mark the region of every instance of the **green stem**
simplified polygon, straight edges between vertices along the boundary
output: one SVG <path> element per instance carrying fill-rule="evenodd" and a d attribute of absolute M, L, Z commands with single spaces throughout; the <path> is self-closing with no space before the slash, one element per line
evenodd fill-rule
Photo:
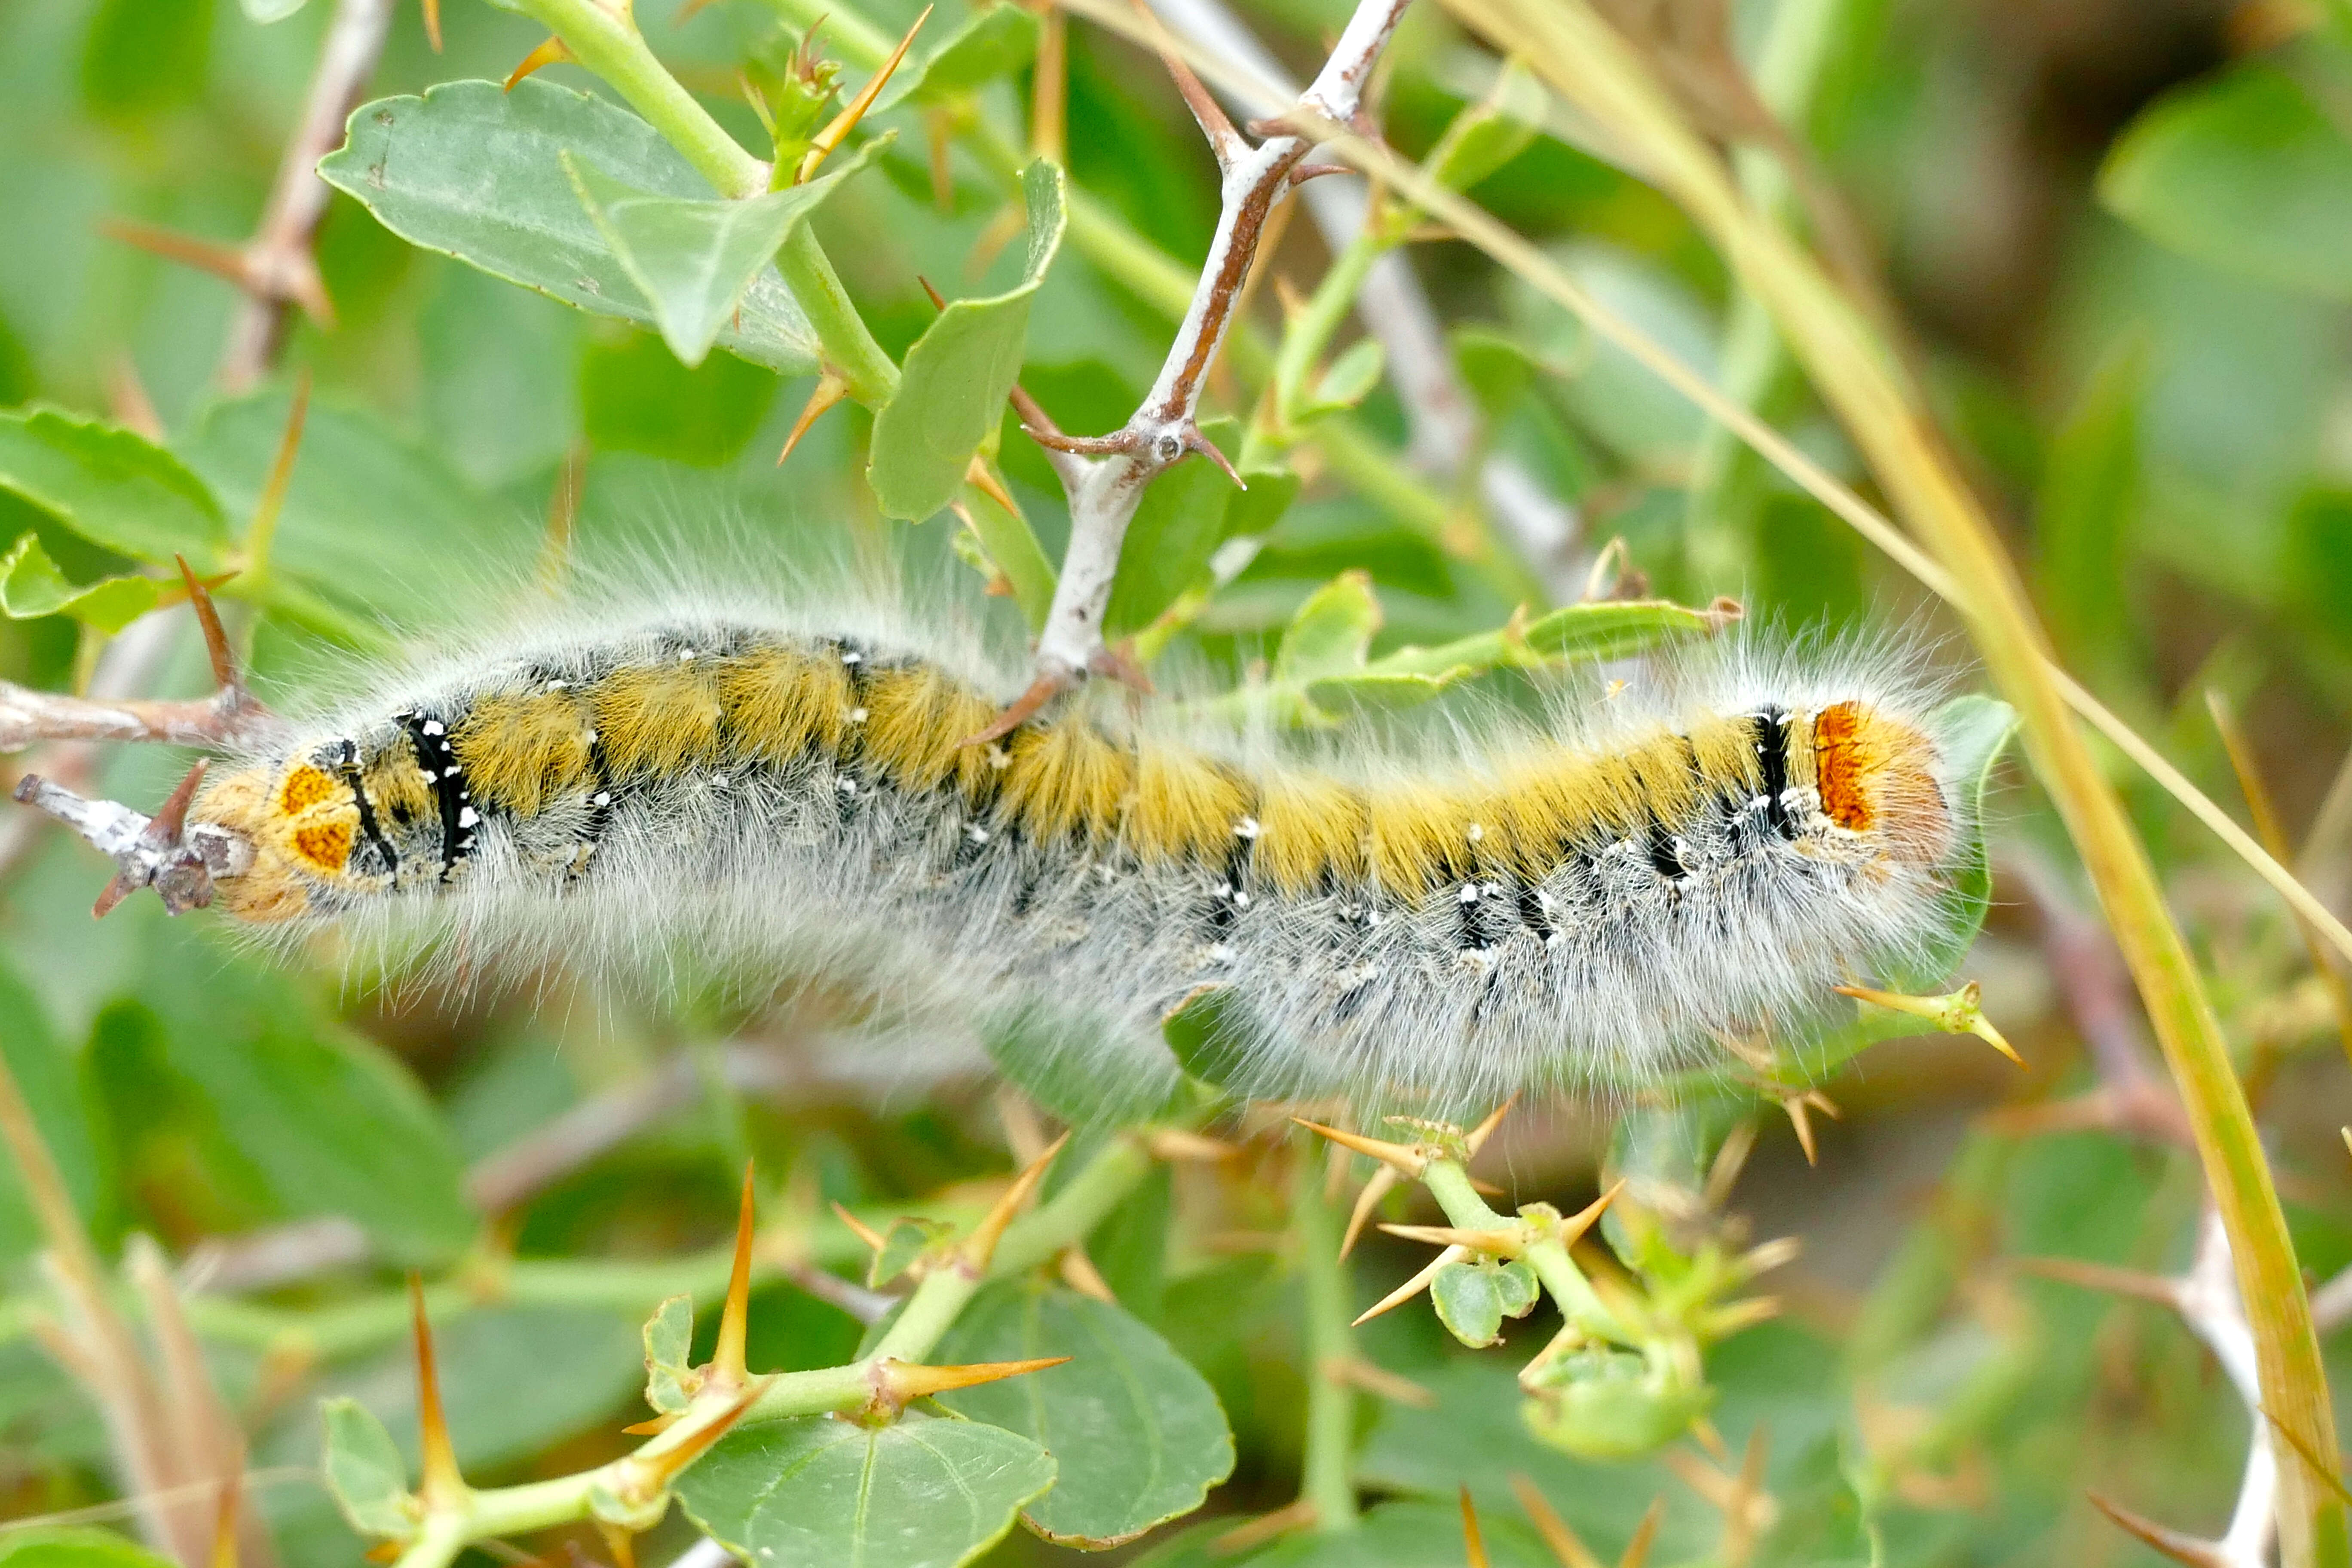
<path fill-rule="evenodd" d="M 521 9 L 551 28 L 579 63 L 608 82 L 724 196 L 737 200 L 763 194 L 769 187 L 771 166 L 743 150 L 658 60 L 635 27 L 627 6 L 610 11 L 596 0 L 515 0 Z M 879 407 L 898 387 L 898 370 L 855 308 L 808 225 L 797 225 L 777 258 L 780 269 L 816 332 L 827 362 L 842 372 L 852 395 L 867 407 Z"/>
<path fill-rule="evenodd" d="M 1353 1353 L 1350 1339 L 1351 1299 L 1346 1266 L 1339 1255 L 1342 1237 L 1339 1216 L 1323 1194 L 1324 1164 L 1316 1143 L 1301 1150 L 1292 1211 L 1303 1282 L 1307 1405 L 1305 1430 L 1301 1497 L 1314 1506 L 1316 1529 L 1328 1532 L 1352 1531 L 1359 1521 L 1352 1463 L 1354 1413 L 1352 1390 L 1340 1373 Z"/>
<path fill-rule="evenodd" d="M 1377 218 L 1368 224 L 1334 259 L 1304 308 L 1286 327 L 1275 361 L 1276 418 L 1283 432 L 1294 431 L 1307 397 L 1307 381 L 1352 310 L 1367 277 L 1380 259 L 1396 247 Z"/>
<path fill-rule="evenodd" d="M 551 29 L 581 65 L 602 78 L 667 140 L 722 195 L 733 200 L 760 195 L 767 189 L 769 166 L 742 149 L 659 61 L 638 33 L 627 6 L 609 9 L 595 0 L 514 0 L 519 8 Z"/>
<path fill-rule="evenodd" d="M 826 363 L 842 374 L 850 396 L 866 407 L 878 410 L 896 393 L 899 377 L 898 368 L 872 335 L 806 222 L 796 226 L 776 258 L 780 271 L 817 335 Z"/>
<path fill-rule="evenodd" d="M 1568 1247 L 1553 1238 L 1531 1244 L 1522 1256 L 1551 1296 L 1565 1320 L 1589 1335 L 1631 1344 L 1640 1342 L 1610 1312 L 1575 1263 Z M 1455 1228 L 1469 1230 L 1508 1228 L 1517 1223 L 1490 1207 L 1475 1189 L 1464 1165 L 1454 1161 L 1432 1161 L 1421 1178 Z"/>

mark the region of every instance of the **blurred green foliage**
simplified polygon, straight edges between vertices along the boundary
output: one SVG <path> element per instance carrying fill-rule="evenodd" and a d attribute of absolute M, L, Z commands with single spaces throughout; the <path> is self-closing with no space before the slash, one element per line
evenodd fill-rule
<path fill-rule="evenodd" d="M 997 406 L 1015 374 L 1063 428 L 1117 427 L 1149 386 L 1218 209 L 1215 172 L 1173 89 L 1149 57 L 1076 22 L 1066 31 L 1067 179 L 1030 163 L 1027 111 L 1046 25 L 1029 10 L 950 0 L 857 144 L 815 184 L 733 205 L 583 71 L 495 86 L 543 33 L 498 7 L 446 0 L 444 52 L 399 12 L 317 241 L 331 324 L 302 320 L 260 388 L 226 395 L 214 363 L 239 303 L 220 280 L 104 237 L 104 219 L 239 243 L 260 210 L 333 7 L 209 0 L 19 0 L 0 11 L 0 674 L 33 687 L 86 682 L 106 637 L 156 602 L 175 552 L 202 572 L 236 564 L 302 375 L 313 401 L 268 560 L 222 589 L 274 699 L 329 689 L 352 653 L 459 627 L 492 584 L 589 560 L 887 555 L 968 588 L 1003 576 L 1015 631 L 1045 593 L 1068 523 L 1052 471 Z M 345 1500 L 417 1444 L 396 1271 L 432 1279 L 458 1455 L 477 1481 L 577 1471 L 643 1415 L 638 1322 L 684 1290 L 709 1309 L 736 1173 L 754 1154 L 784 1224 L 845 1286 L 861 1275 L 819 1200 L 968 1220 L 1004 1142 L 977 1052 L 938 1042 L 844 1043 L 858 1022 L 834 997 L 802 995 L 747 1021 L 555 988 L 545 996 L 457 994 L 350 972 L 333 952 L 281 963 L 147 900 L 92 926 L 99 862 L 56 835 L 0 852 L 0 1047 L 73 1202 L 104 1253 L 135 1231 L 192 1262 L 190 1306 L 234 1408 L 281 1561 L 347 1562 L 355 1549 L 309 1467 L 340 1429 Z M 1349 1352 L 1388 1375 L 1358 1382 L 1347 1460 L 1365 1527 L 1255 1549 L 1253 1563 L 1463 1562 L 1460 1488 L 1497 1563 L 1551 1563 L 1521 1479 L 1603 1557 L 1664 1499 L 1652 1562 L 1935 1565 L 2152 1562 L 2084 1493 L 2217 1534 L 2237 1484 L 2248 1418 L 2172 1316 L 2013 1268 L 2025 1257 L 2167 1271 L 2190 1257 L 2196 1169 L 2163 1140 L 2060 1109 L 2103 1084 L 2083 1044 L 2084 972 L 2053 966 L 2046 912 L 1990 902 L 1969 962 L 2032 1076 L 1953 1039 L 1883 1045 L 1884 1019 L 1824 1037 L 1726 1099 L 1722 1074 L 1678 1120 L 1630 1099 L 1520 1112 L 1481 1173 L 1574 1207 L 1614 1175 L 1647 1182 L 1579 1254 L 1597 1279 L 1658 1291 L 1766 1235 L 1799 1234 L 1780 1318 L 1706 1348 L 1709 1455 L 1696 1440 L 1622 1460 L 1579 1458 L 1531 1435 L 1514 1373 L 1559 1326 L 1507 1269 L 1472 1265 L 1374 1322 Z M 2285 7 L 1742 0 L 1733 18 L 1745 58 L 1808 18 L 1823 30 L 1818 75 L 1792 129 L 1882 258 L 1947 429 L 2014 547 L 2068 666 L 2210 791 L 2235 797 L 2206 720 L 2215 688 L 2244 712 L 2291 823 L 2336 823 L 2305 869 L 2341 892 L 2348 830 L 2342 756 L 2352 738 L 2352 44 Z M 1631 603 L 1534 603 L 1470 480 L 1412 468 L 1397 367 L 1352 323 L 1318 347 L 1304 399 L 1273 428 L 1259 391 L 1331 250 L 1288 228 L 1212 384 L 1210 428 L 1250 488 L 1195 460 L 1150 493 L 1109 608 L 1206 701 L 1243 680 L 1296 723 L 1371 722 L 1433 696 L 1530 704 L 1520 666 L 1624 658 L 1698 633 L 1718 595 L 1791 628 L 1920 624 L 1939 667 L 1962 665 L 1916 585 L 1614 349 L 1443 235 L 1404 252 L 1429 285 L 1482 447 L 1575 507 L 1587 552 L 1621 538 Z M 1324 1366 L 1286 1160 L 1268 1135 L 1138 1186 L 1085 1247 L 1118 1306 L 1041 1280 L 992 1286 L 958 1321 L 948 1358 L 1096 1355 L 874 1431 L 819 1417 L 773 1423 L 688 1472 L 685 1514 L 789 1560 L 896 1562 L 883 1527 L 919 1516 L 934 1532 L 902 1560 L 1076 1561 L 1048 1540 L 1150 1537 L 1138 1560 L 1174 1568 L 1297 1494 Z M 1551 247 L 1574 275 L 1689 363 L 1727 383 L 1756 367 L 1758 410 L 1849 480 L 1858 466 L 1783 363 L 1746 354 L 1720 261 L 1655 193 L 1576 142 L 1578 131 L 1430 1 L 1412 11 L 1382 82 L 1382 131 Z M 2291 926 L 2257 887 L 2120 767 L 2208 966 L 2271 1139 L 2304 1263 L 2322 1279 L 2352 1262 L 2351 1104 L 2326 1000 Z M 32 1340 L 42 1237 L 19 1181 L 0 1169 L 0 1555 L 13 1568 L 137 1568 L 118 1538 L 5 1527 L 121 1494 L 89 1403 Z M 827 99 L 790 62 L 813 7 L 741 0 L 639 10 L 654 48 L 747 148 L 797 151 Z M 901 363 L 903 402 L 828 412 L 777 466 L 815 379 L 815 329 L 768 258 L 794 224 L 820 239 L 873 335 Z M 753 1298 L 751 1365 L 817 1368 L 861 1342 L 838 1290 L 811 1295 L 771 1274 Z M 485 1212 L 483 1181 L 614 1100 L 665 1083 L 656 1115 Z M 206 1283 L 221 1247 L 299 1221 L 354 1233 L 329 1267 Z M 2065 889 L 2063 834 L 2027 787 L 1990 806 L 1994 864 Z M 817 40 L 861 84 L 912 0 L 840 9 Z M 1280 0 L 1247 19 L 1295 66 L 1345 19 L 1339 0 Z M 1844 1112 L 1818 1168 L 1770 1102 L 1822 1073 Z M 1369 1235 L 1338 1286 L 1358 1308 L 1427 1261 L 1426 1249 Z M 131 750 L 92 763 L 94 788 L 143 805 L 185 761 Z M 194 695 L 208 677 L 177 621 L 146 689 Z M 870 1515 L 841 1501 L 881 1474 L 904 1494 Z M 1056 1110 L 1016 1041 L 994 1054 Z M 966 481 L 976 450 L 1017 515 Z M 1382 1212 L 1439 1218 L 1408 1186 Z"/>

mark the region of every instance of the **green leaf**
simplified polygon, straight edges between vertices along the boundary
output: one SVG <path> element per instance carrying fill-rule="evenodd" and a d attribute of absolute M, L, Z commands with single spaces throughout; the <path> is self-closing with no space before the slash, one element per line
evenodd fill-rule
<path fill-rule="evenodd" d="M 756 279 L 796 226 L 889 142 L 887 135 L 869 140 L 821 177 L 741 201 L 651 195 L 614 178 L 567 148 L 558 157 L 583 205 L 614 256 L 648 304 L 664 341 L 685 365 L 698 365 Z"/>
<path fill-rule="evenodd" d="M 1031 1439 L 992 1426 L 911 1413 L 879 1429 L 816 1416 L 768 1423 L 730 1433 L 678 1479 L 676 1496 L 697 1525 L 746 1561 L 770 1568 L 952 1568 L 973 1560 L 1010 1531 L 1021 1508 L 1055 1484 L 1055 1460 Z"/>
<path fill-rule="evenodd" d="M 693 1297 L 679 1294 L 664 1300 L 643 1327 L 643 1339 L 647 1376 L 645 1397 L 648 1405 L 658 1413 L 682 1411 L 690 1404 L 688 1363 L 693 1331 Z"/>
<path fill-rule="evenodd" d="M 1368 335 L 1356 341 L 1339 354 L 1324 374 L 1307 405 L 1298 412 L 1302 421 L 1352 408 L 1370 394 L 1378 384 L 1385 369 L 1385 351 L 1381 340 Z"/>
<path fill-rule="evenodd" d="M 1505 65 L 1487 98 L 1458 113 L 1423 163 L 1432 179 L 1453 191 L 1467 191 L 1501 169 L 1532 143 L 1544 123 L 1546 111 L 1545 89 L 1516 58 Z"/>
<path fill-rule="evenodd" d="M 207 1117 L 286 1217 L 341 1214 L 362 1226 L 388 1261 L 425 1263 L 451 1258 L 471 1240 L 478 1222 L 463 1193 L 463 1167 L 432 1103 L 402 1063 L 379 1045 L 340 1027 L 294 982 L 249 958 L 232 959 L 189 926 L 157 924 L 148 931 L 147 960 L 138 977 L 140 997 L 162 1023 L 168 1064 L 192 1087 Z"/>
<path fill-rule="evenodd" d="M 1143 493 L 1126 535 L 1104 623 L 1105 637 L 1117 640 L 1148 626 L 1205 572 L 1213 553 L 1247 513 L 1234 504 L 1250 493 L 1237 489 L 1215 464 L 1195 458 L 1160 475 Z M 1241 435 L 1237 422 L 1220 418 L 1202 424 L 1203 435 L 1225 450 Z M 1244 473 L 1244 483 L 1254 489 L 1262 483 L 1278 483 L 1280 471 Z M 1289 493 L 1297 493 L 1293 476 Z"/>
<path fill-rule="evenodd" d="M 404 1537 L 414 1532 L 418 1520 L 412 1510 L 406 1466 L 395 1443 L 381 1421 L 353 1398 L 337 1397 L 321 1402 L 320 1418 L 324 1432 L 322 1468 L 327 1486 L 352 1527 L 363 1536 Z"/>
<path fill-rule="evenodd" d="M 240 0 L 240 8 L 248 20 L 260 25 L 271 24 L 289 17 L 303 8 L 309 0 Z"/>
<path fill-rule="evenodd" d="M 474 1478 L 542 1453 L 558 1442 L 629 1416 L 638 1388 L 638 1327 L 631 1315 L 605 1308 L 535 1306 L 476 1308 L 434 1321 L 436 1360 L 447 1426 L 462 1468 Z M 322 1425 L 328 1407 L 341 1399 L 357 1401 L 389 1434 L 402 1459 L 401 1475 L 417 1474 L 419 1461 L 415 1356 L 404 1340 L 361 1360 L 334 1368 L 322 1379 L 325 1405 L 294 1413 L 266 1435 L 257 1450 L 256 1464 L 315 1463 L 329 1436 Z"/>
<path fill-rule="evenodd" d="M 1028 251 L 1022 280 L 1001 296 L 951 301 L 908 351 L 903 362 L 899 387 L 874 420 L 868 476 L 884 515 L 908 521 L 926 521 L 954 500 L 973 453 L 999 428 L 1004 401 L 1020 371 L 1032 300 L 1061 244 L 1066 223 L 1064 173 L 1057 165 L 1039 159 L 1023 175 L 1028 223 Z"/>
<path fill-rule="evenodd" d="M 232 542 L 229 524 L 213 491 L 170 454 L 127 429 L 48 408 L 0 413 L 0 488 L 17 493 L 91 542 L 152 565 L 171 566 L 175 554 L 184 554 L 198 572 L 218 571 Z"/>
<path fill-rule="evenodd" d="M 352 115 L 346 144 L 320 163 L 320 177 L 362 203 L 388 228 L 414 245 L 445 254 L 585 310 L 657 326 L 624 263 L 583 208 L 558 157 L 568 151 L 576 165 L 646 195 L 707 203 L 714 195 L 706 182 L 644 120 L 606 101 L 533 77 L 507 92 L 493 81 L 459 81 L 363 105 Z M 815 372 L 820 352 L 809 322 L 778 274 L 771 268 L 757 270 L 716 342 L 740 357 L 791 375 Z"/>
<path fill-rule="evenodd" d="M 1499 421 L 1512 409 L 1547 369 L 1517 337 L 1490 327 L 1472 323 L 1452 329 L 1447 335 L 1449 348 L 1459 374 L 1476 397 L 1488 422 Z"/>
<path fill-rule="evenodd" d="M 10 1568 L 173 1568 L 171 1560 L 152 1552 L 121 1535 L 100 1529 L 53 1527 L 11 1531 L 0 1535 L 0 1563 Z"/>
<path fill-rule="evenodd" d="M 866 1285 L 875 1289 L 897 1279 L 936 1245 L 952 1236 L 954 1227 L 945 1221 L 917 1218 L 902 1218 L 894 1222 L 869 1262 Z"/>
<path fill-rule="evenodd" d="M 1432 648 L 1404 647 L 1366 667 L 1369 675 L 1421 674 L 1452 678 L 1498 668 L 1562 667 L 1633 658 L 1675 638 L 1714 632 L 1724 623 L 1720 615 L 1661 600 L 1589 603 L 1567 605 L 1523 626 L 1510 626 Z"/>
<path fill-rule="evenodd" d="M 117 575 L 85 586 L 69 583 L 41 546 L 37 533 L 27 531 L 0 561 L 0 612 L 16 620 L 63 614 L 111 635 L 155 605 L 163 585 L 152 578 Z"/>
<path fill-rule="evenodd" d="M 1382 614 L 1368 573 L 1350 570 L 1316 592 L 1300 606 L 1283 636 L 1274 669 L 1276 685 L 1300 685 L 1312 680 L 1349 675 L 1363 669 L 1370 642 L 1383 622 Z"/>
<path fill-rule="evenodd" d="M 1526 1318 L 1538 1302 L 1541 1286 L 1532 1268 L 1522 1259 L 1511 1259 L 1496 1268 L 1495 1290 L 1504 1316 L 1516 1320 Z"/>
<path fill-rule="evenodd" d="M 1035 15 L 1019 5 L 999 4 L 976 10 L 922 59 L 903 66 L 879 97 L 870 113 L 877 115 L 908 100 L 933 104 L 1024 69 L 1035 55 L 1040 27 Z"/>
<path fill-rule="evenodd" d="M 2283 286 L 2336 298 L 2352 298 L 2352 137 L 2293 78 L 2269 64 L 2250 62 L 2168 94 L 2142 113 L 2119 139 L 2100 174 L 2099 195 L 2106 206 L 2161 244 L 2220 268 Z"/>
<path fill-rule="evenodd" d="M 2134 620 L 2126 590 L 2127 536 L 2140 500 L 2139 413 L 2147 384 L 2147 344 L 2135 337 L 2098 366 L 2052 446 L 2035 507 L 2035 537 L 2040 548 L 2037 584 L 2053 635 L 2070 668 L 2089 679 L 2095 689 L 2113 691 L 2119 679 L 2127 681 Z"/>
<path fill-rule="evenodd" d="M 1440 1321 L 1454 1337 L 1471 1349 L 1482 1349 L 1498 1341 L 1504 1310 L 1495 1267 L 1482 1262 L 1455 1261 L 1440 1269 L 1430 1284 L 1432 1301 Z"/>
<path fill-rule="evenodd" d="M 1024 1433 L 1055 1457 L 1059 1471 L 1054 1489 L 1025 1510 L 1025 1520 L 1035 1531 L 1059 1543 L 1094 1550 L 1119 1543 L 1196 1508 L 1233 1470 L 1235 1448 L 1221 1405 L 1207 1382 L 1157 1333 L 1120 1308 L 1058 1287 L 1009 1279 L 988 1288 L 965 1309 L 934 1358 L 950 1364 L 1069 1356 L 1068 1364 L 940 1397 L 955 1413 Z"/>
<path fill-rule="evenodd" d="M 538 558 L 543 527 L 535 511 L 482 494 L 431 450 L 394 431 L 382 416 L 318 398 L 310 405 L 298 458 L 290 473 L 261 596 L 268 607 L 331 636 L 362 641 L 387 626 L 410 635 L 446 628 L 470 608 L 462 592 L 420 590 L 419 584 L 447 584 L 455 578 L 510 582 Z M 287 395 L 272 391 L 211 405 L 174 445 L 181 458 L 235 510 L 250 513 L 267 480 L 288 419 Z M 224 591 L 236 595 L 249 585 L 233 578 Z"/>

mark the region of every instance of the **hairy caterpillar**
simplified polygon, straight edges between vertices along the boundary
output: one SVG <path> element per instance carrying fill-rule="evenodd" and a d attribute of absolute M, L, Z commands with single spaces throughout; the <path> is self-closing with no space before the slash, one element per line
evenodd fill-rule
<path fill-rule="evenodd" d="M 1022 682 L 1004 662 L 874 610 L 792 610 L 704 596 L 635 611 L 575 611 L 570 622 L 433 663 L 296 728 L 301 738 L 216 773 L 190 815 L 248 839 L 251 860 L 221 882 L 215 906 L 255 926 L 429 937 L 448 962 L 656 970 L 680 951 L 756 970 L 846 977 L 890 1008 L 1036 1030 L 1132 1089 L 1172 1081 L 1161 1018 L 1206 986 L 1223 989 L 1239 1036 L 1237 1085 L 1258 1094 L 1368 1090 L 1455 1105 L 1529 1083 L 1632 1079 L 1819 1007 L 1829 986 L 1917 952 L 1944 921 L 1970 804 L 1927 686 L 1884 646 L 1781 646 L 1747 635 L 1670 661 L 1657 681 L 1469 739 L 1455 731 L 1403 750 L 1303 746 L 1181 722 L 1110 692 L 1080 693 L 988 745 L 965 745 Z"/>

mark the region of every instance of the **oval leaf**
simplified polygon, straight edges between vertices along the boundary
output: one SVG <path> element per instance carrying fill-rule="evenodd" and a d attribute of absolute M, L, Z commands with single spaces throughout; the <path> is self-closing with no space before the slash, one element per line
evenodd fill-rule
<path fill-rule="evenodd" d="M 619 185 L 648 195 L 709 203 L 714 195 L 705 180 L 641 118 L 601 100 L 531 77 L 507 92 L 493 81 L 460 81 L 437 85 L 424 95 L 377 100 L 353 111 L 345 145 L 320 163 L 320 177 L 366 205 L 384 226 L 402 237 L 593 313 L 657 326 L 656 317 L 567 179 L 560 153 Z M 756 270 L 716 342 L 740 357 L 792 375 L 814 372 L 819 356 L 814 334 L 798 304 L 772 267 Z"/>
<path fill-rule="evenodd" d="M 745 1561 L 769 1568 L 952 1568 L 971 1561 L 1007 1533 L 1022 1507 L 1055 1483 L 1055 1461 L 1034 1441 L 1000 1427 L 911 1413 L 880 1429 L 818 1416 L 769 1423 L 731 1433 L 679 1479 L 676 1495 L 695 1523 Z"/>
<path fill-rule="evenodd" d="M 36 532 L 26 531 L 0 561 L 0 612 L 16 620 L 61 614 L 111 635 L 156 605 L 162 584 L 143 576 L 118 576 L 83 586 L 70 583 L 43 549 Z"/>
<path fill-rule="evenodd" d="M 1235 1451 L 1222 1406 L 1209 1384 L 1155 1331 L 1120 1308 L 1062 1289 L 1008 1280 L 990 1288 L 971 1303 L 940 1347 L 939 1360 L 961 1364 L 1067 1355 L 1069 1363 L 1018 1378 L 942 1395 L 940 1403 L 961 1414 L 1024 1432 L 1056 1458 L 1060 1476 L 1053 1489 L 1024 1510 L 1029 1526 L 1052 1541 L 1089 1549 L 1111 1546 L 1194 1510 L 1232 1472 Z"/>
<path fill-rule="evenodd" d="M 907 353 L 898 390 L 875 418 L 868 473 L 878 506 L 889 517 L 919 522 L 953 501 L 973 455 L 1000 425 L 1003 405 L 1020 369 L 1032 300 L 1060 246 L 1066 222 L 1064 174 L 1058 166 L 1039 159 L 1024 173 L 1028 226 L 1028 252 L 1023 278 L 1013 289 L 993 298 L 951 301 Z"/>
<path fill-rule="evenodd" d="M 1480 1350 L 1497 1341 L 1505 1308 L 1496 1279 L 1496 1270 L 1487 1264 L 1466 1262 L 1454 1262 L 1439 1270 L 1430 1286 L 1433 1303 L 1440 1321 L 1455 1338 L 1470 1348 Z"/>
<path fill-rule="evenodd" d="M 352 1397 L 337 1397 L 321 1402 L 320 1415 L 324 1431 L 323 1472 L 329 1489 L 355 1531 L 373 1537 L 402 1537 L 413 1532 L 417 1521 L 411 1510 L 405 1464 L 396 1445 L 381 1421 Z"/>
<path fill-rule="evenodd" d="M 661 195 L 633 188 L 566 149 L 558 155 L 580 203 L 649 307 L 664 340 L 683 364 L 699 364 L 748 290 L 795 227 L 890 140 L 887 136 L 870 140 L 817 180 L 740 201 Z"/>
<path fill-rule="evenodd" d="M 0 414 L 0 488 L 16 492 L 90 542 L 150 564 L 170 566 L 175 554 L 184 554 L 199 572 L 217 570 L 231 543 L 230 527 L 212 490 L 169 453 L 126 429 L 47 407 Z"/>
<path fill-rule="evenodd" d="M 2211 264 L 2280 285 L 2338 298 L 2352 297 L 2352 138 L 2285 73 L 2255 62 L 2168 95 L 2140 116 L 2119 141 L 2101 174 L 2098 190 L 2105 205 L 2161 244 Z"/>

